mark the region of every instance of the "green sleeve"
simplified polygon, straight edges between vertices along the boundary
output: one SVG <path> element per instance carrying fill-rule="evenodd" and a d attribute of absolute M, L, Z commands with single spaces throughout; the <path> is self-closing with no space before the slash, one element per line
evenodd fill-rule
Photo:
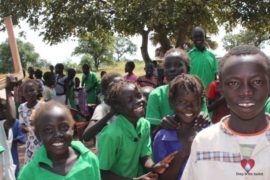
<path fill-rule="evenodd" d="M 145 136 L 143 138 L 143 143 L 142 150 L 140 156 L 141 157 L 150 156 L 152 155 L 151 140 L 150 130 L 150 126 L 149 122 L 146 122 L 146 127 L 145 125 L 146 131 Z"/>
<path fill-rule="evenodd" d="M 97 180 L 101 180 L 100 171 L 99 162 L 96 156 L 96 154 L 95 156 L 92 152 L 88 152 L 92 154 L 91 155 L 89 158 L 89 162 L 91 162 L 91 164 L 93 168 L 92 167 L 91 179 Z"/>
<path fill-rule="evenodd" d="M 98 158 L 100 165 L 100 169 L 103 170 L 111 170 L 116 160 L 117 151 L 117 147 L 119 147 L 119 138 L 117 138 L 110 133 L 111 132 L 105 131 L 108 129 L 104 129 L 106 130 L 102 132 L 101 133 L 98 139 Z"/>
<path fill-rule="evenodd" d="M 146 118 L 151 124 L 155 125 L 159 125 L 160 123 L 161 117 L 162 119 L 160 112 L 160 104 L 158 96 L 156 93 L 150 93 L 149 98 L 147 103 L 146 114 Z"/>

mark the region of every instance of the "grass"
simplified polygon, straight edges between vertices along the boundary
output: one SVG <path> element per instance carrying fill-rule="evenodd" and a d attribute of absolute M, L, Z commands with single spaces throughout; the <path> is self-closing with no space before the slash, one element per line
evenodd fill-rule
<path fill-rule="evenodd" d="M 101 67 L 98 71 L 95 71 L 95 74 L 96 72 L 98 78 L 100 78 L 100 73 L 101 71 L 112 72 L 117 72 L 121 74 L 123 77 L 125 74 L 125 70 L 124 72 L 125 66 L 125 62 L 118 62 L 114 64 L 113 65 Z M 144 64 L 145 65 L 143 61 L 142 62 L 138 61 L 135 61 L 135 67 L 134 71 L 133 71 L 136 76 L 141 76 L 145 74 L 144 68 Z M 82 74 L 77 74 L 78 77 L 81 78 Z"/>

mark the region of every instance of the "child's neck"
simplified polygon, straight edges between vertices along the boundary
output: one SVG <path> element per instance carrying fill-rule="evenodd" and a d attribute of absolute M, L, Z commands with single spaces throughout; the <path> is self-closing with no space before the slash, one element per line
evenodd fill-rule
<path fill-rule="evenodd" d="M 233 115 L 231 115 L 229 121 L 228 119 L 228 124 L 229 128 L 230 128 L 235 131 L 242 134 L 253 134 L 258 132 L 262 130 L 268 126 L 268 121 L 266 116 L 264 113 L 260 113 L 262 114 L 260 115 L 254 119 L 250 120 L 243 120 Z"/>
<path fill-rule="evenodd" d="M 36 101 L 28 101 L 26 105 L 27 105 L 28 108 L 33 108 L 38 102 L 38 100 L 34 100 Z"/>

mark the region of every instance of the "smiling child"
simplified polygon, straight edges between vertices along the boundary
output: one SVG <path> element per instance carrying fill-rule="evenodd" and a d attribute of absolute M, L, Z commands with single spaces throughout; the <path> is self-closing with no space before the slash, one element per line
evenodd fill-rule
<path fill-rule="evenodd" d="M 173 152 L 178 151 L 175 158 L 170 165 L 170 166 L 165 173 L 161 175 L 160 179 L 181 179 L 181 177 L 185 164 L 190 152 L 191 144 L 196 132 L 197 125 L 199 125 L 200 116 L 199 114 L 201 110 L 203 99 L 204 88 L 202 82 L 196 77 L 191 75 L 185 74 L 181 74 L 172 80 L 169 84 L 169 100 L 172 107 L 176 115 L 168 116 L 164 117 L 165 120 L 172 121 L 176 121 L 174 129 L 160 129 L 155 136 L 153 144 L 154 158 L 157 163 Z"/>
<path fill-rule="evenodd" d="M 118 115 L 114 121 L 103 129 L 98 139 L 98 157 L 100 162 L 100 166 L 102 179 L 107 180 L 115 179 L 113 180 L 145 179 L 156 179 L 158 175 L 151 172 L 147 174 L 143 175 L 142 167 L 146 170 L 151 170 L 154 164 L 151 158 L 152 150 L 151 152 L 150 127 L 149 122 L 143 118 L 145 111 L 145 100 L 136 84 L 128 81 L 121 81 L 116 83 L 111 87 L 107 98 L 107 102 Z"/>
<path fill-rule="evenodd" d="M 50 101 L 42 106 L 36 111 L 34 118 L 35 133 L 38 138 L 43 144 L 36 153 L 33 160 L 24 167 L 21 171 L 18 179 L 21 180 L 43 179 L 50 180 L 59 180 L 66 179 L 70 180 L 81 179 L 92 179 L 99 180 L 100 178 L 99 167 L 97 159 L 94 154 L 87 149 L 80 141 L 72 141 L 74 121 L 71 114 L 67 108 L 63 105 L 54 101 Z"/>
<path fill-rule="evenodd" d="M 261 51 L 255 47 L 247 45 L 243 45 L 234 48 L 229 51 L 220 62 L 220 72 L 219 72 L 221 92 L 224 96 L 230 109 L 230 115 L 223 117 L 220 122 L 200 132 L 195 138 L 192 145 L 191 153 L 182 177 L 183 180 L 207 180 L 215 178 L 221 180 L 235 179 L 233 180 L 255 179 L 266 180 L 270 179 L 270 163 L 269 159 L 270 149 L 270 140 L 269 115 L 265 114 L 264 109 L 264 105 L 269 94 L 269 73 L 270 65 L 268 57 Z"/>

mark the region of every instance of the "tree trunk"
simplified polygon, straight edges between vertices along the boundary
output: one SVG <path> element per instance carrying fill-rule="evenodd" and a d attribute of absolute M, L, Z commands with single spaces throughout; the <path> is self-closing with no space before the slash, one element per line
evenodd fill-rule
<path fill-rule="evenodd" d="M 94 58 L 94 65 L 97 72 L 99 68 L 99 65 L 100 63 L 98 58 Z"/>
<path fill-rule="evenodd" d="M 141 53 L 144 61 L 145 63 L 146 64 L 152 61 L 151 60 L 151 59 L 148 53 L 148 37 L 149 31 L 142 30 L 144 31 L 141 32 L 142 40 L 142 44 L 140 50 L 141 48 Z"/>

